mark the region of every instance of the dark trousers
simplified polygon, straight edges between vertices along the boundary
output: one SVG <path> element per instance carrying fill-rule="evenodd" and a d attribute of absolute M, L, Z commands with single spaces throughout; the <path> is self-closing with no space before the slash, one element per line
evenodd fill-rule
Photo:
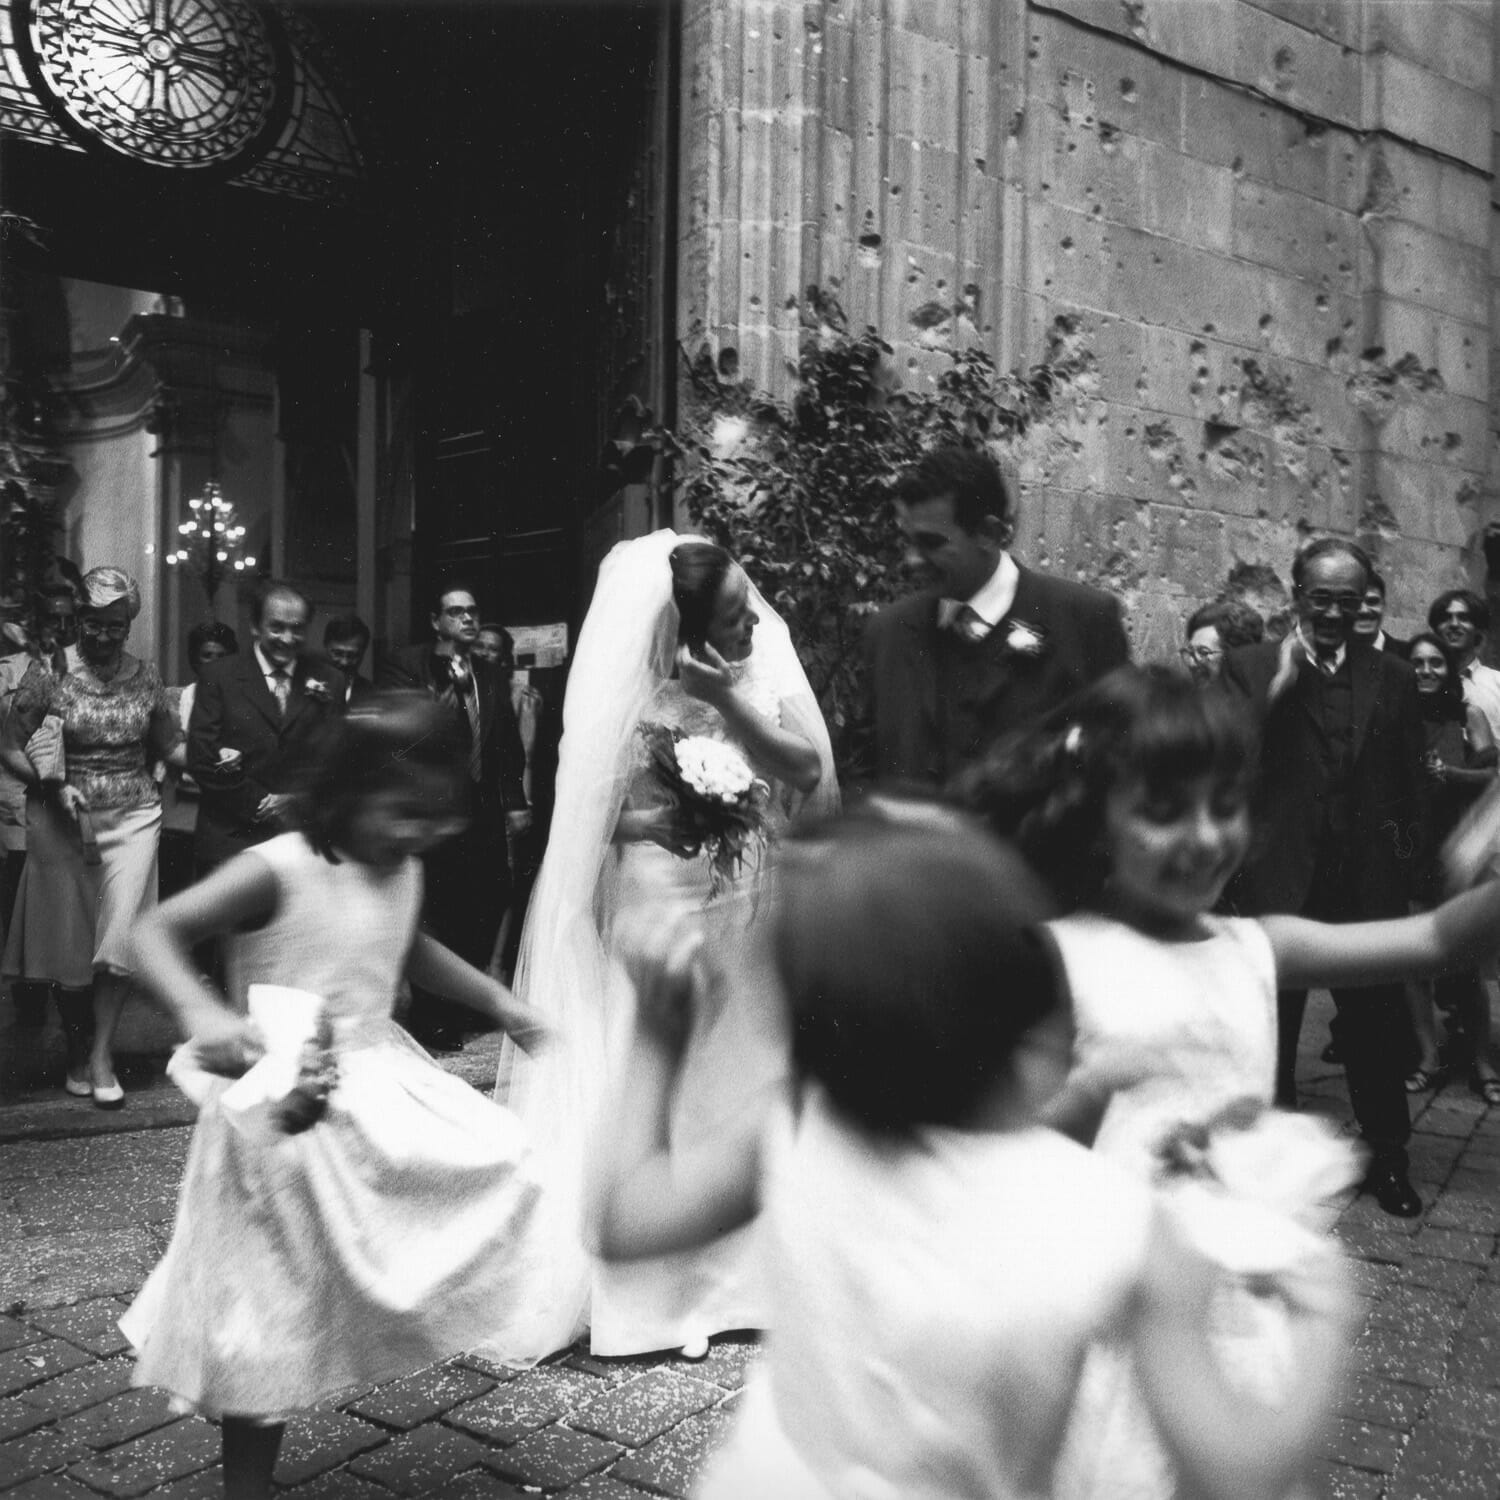
<path fill-rule="evenodd" d="M 477 968 L 485 970 L 491 961 L 502 918 L 512 896 L 503 820 L 497 827 L 480 821 L 430 852 L 424 857 L 425 893 L 421 926 L 425 932 Z M 408 1026 L 418 1037 L 435 1029 L 451 1031 L 476 1030 L 484 1023 L 472 1010 L 414 986 Z"/>
<path fill-rule="evenodd" d="M 1410 1117 L 1404 1079 L 1414 1063 L 1415 1041 L 1402 984 L 1331 990 L 1337 1013 L 1332 1028 L 1346 1075 L 1352 1110 L 1365 1140 L 1377 1156 L 1404 1164 L 1406 1143 L 1410 1136 Z M 1344 850 L 1337 839 L 1328 838 L 1320 850 L 1312 884 L 1301 914 L 1320 921 L 1342 923 L 1386 914 L 1360 911 L 1356 872 L 1348 867 Z M 1305 989 L 1278 992 L 1278 1050 L 1276 1094 L 1278 1102 L 1288 1106 L 1295 1101 L 1295 1061 L 1307 996 Z"/>
<path fill-rule="evenodd" d="M 1414 1045 L 1404 989 L 1400 984 L 1330 991 L 1336 1008 L 1332 1031 L 1346 1075 L 1352 1111 L 1365 1140 L 1376 1155 L 1403 1163 L 1411 1126 L 1404 1080 L 1412 1065 Z M 1278 1057 L 1276 1093 L 1279 1104 L 1295 1102 L 1295 1067 L 1297 1048 L 1307 997 L 1306 990 L 1278 991 Z"/>

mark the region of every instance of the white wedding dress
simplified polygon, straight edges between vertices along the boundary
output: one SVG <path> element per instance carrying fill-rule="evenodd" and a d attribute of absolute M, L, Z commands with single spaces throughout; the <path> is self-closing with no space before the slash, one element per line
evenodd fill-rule
<path fill-rule="evenodd" d="M 671 672 L 678 636 L 667 557 L 683 537 L 662 531 L 616 547 L 605 561 L 576 650 L 567 691 L 553 828 L 523 934 L 515 988 L 557 1031 L 557 1043 L 534 1061 L 507 1047 L 502 1057 L 496 1097 L 518 1113 L 542 1161 L 549 1196 L 550 1283 L 536 1292 L 553 1308 L 546 1348 L 489 1348 L 512 1363 L 530 1361 L 570 1342 L 589 1326 L 594 1353 L 623 1354 L 673 1347 L 728 1329 L 761 1326 L 765 1314 L 755 1272 L 754 1224 L 700 1250 L 615 1266 L 600 1266 L 588 1251 L 584 1196 L 590 1135 L 631 1030 L 633 997 L 614 947 L 621 920 L 640 911 L 692 913 L 726 980 L 697 1012 L 673 1109 L 673 1140 L 701 1140 L 776 1097 L 787 1070 L 787 1039 L 762 940 L 773 895 L 776 839 L 797 816 L 835 811 L 837 790 L 827 729 L 783 622 L 751 586 L 751 604 L 758 618 L 751 656 L 734 668 L 739 693 L 755 712 L 807 738 L 819 752 L 820 785 L 805 798 L 773 784 L 766 840 L 749 851 L 738 874 L 711 896 L 709 858 L 680 859 L 653 843 L 615 844 L 620 812 L 653 796 L 639 726 L 652 722 L 734 743 L 719 712 L 685 693 Z"/>

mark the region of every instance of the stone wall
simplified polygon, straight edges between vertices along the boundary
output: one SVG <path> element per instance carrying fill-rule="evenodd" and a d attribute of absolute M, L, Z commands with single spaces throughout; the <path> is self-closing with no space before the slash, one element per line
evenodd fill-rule
<path fill-rule="evenodd" d="M 873 322 L 894 345 L 904 380 L 929 380 L 943 346 L 981 342 L 1006 366 L 1029 365 L 1063 343 L 1073 375 L 1046 427 L 1005 458 L 1021 481 L 1021 551 L 1051 568 L 1117 588 L 1126 600 L 1139 653 L 1159 655 L 1177 644 L 1183 613 L 1235 581 L 1271 603 L 1298 543 L 1316 531 L 1356 535 L 1373 547 L 1390 582 L 1392 625 L 1410 629 L 1440 587 L 1483 576 L 1479 540 L 1497 493 L 1491 306 L 1500 266 L 1494 258 L 1494 19 L 1484 0 L 815 0 L 687 0 L 684 17 L 683 206 L 680 315 L 684 336 L 738 349 L 742 370 L 780 389 L 796 342 L 795 296 L 811 281 L 836 291 L 855 323 Z"/>

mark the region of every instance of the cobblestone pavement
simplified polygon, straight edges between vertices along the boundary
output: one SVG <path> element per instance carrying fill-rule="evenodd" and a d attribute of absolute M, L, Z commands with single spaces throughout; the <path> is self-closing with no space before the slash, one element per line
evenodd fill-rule
<path fill-rule="evenodd" d="M 92 1496 L 203 1500 L 220 1495 L 217 1429 L 199 1418 L 173 1416 L 160 1393 L 130 1388 L 130 1360 L 114 1322 L 165 1245 L 189 1134 L 189 1110 L 161 1076 L 166 1031 L 149 1013 L 134 1014 L 123 1038 L 128 1108 L 109 1115 L 38 1086 L 58 1043 L 49 1032 L 39 1045 L 0 1014 L 0 1492 L 19 1500 L 88 1500 Z M 524 1374 L 463 1357 L 296 1420 L 289 1429 L 276 1478 L 296 1500 L 433 1496 L 467 1500 L 541 1493 L 596 1500 L 683 1495 L 732 1413 L 756 1344 L 748 1334 L 717 1339 L 708 1358 L 593 1359 L 581 1347 Z M 1339 1233 L 1355 1258 L 1367 1308 L 1348 1389 L 1315 1477 L 1314 1494 L 1336 1500 L 1500 1500 L 1500 1109 L 1489 1110 L 1459 1081 L 1414 1100 L 1413 1176 L 1428 1205 L 1421 1219 L 1398 1222 L 1358 1198 L 1343 1213 Z M 1319 1060 L 1331 1008 L 1318 996 L 1304 1035 L 1302 1076 L 1308 1104 L 1343 1120 L 1348 1112 L 1341 1073 Z M 495 1044 L 483 1037 L 444 1064 L 479 1087 L 493 1079 Z"/>

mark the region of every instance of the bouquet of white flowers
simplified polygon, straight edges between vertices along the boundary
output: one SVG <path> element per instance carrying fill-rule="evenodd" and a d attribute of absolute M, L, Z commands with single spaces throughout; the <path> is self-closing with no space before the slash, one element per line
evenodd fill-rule
<path fill-rule="evenodd" d="M 707 854 L 710 864 L 710 897 L 719 894 L 725 881 L 736 876 L 753 841 L 763 840 L 771 788 L 756 776 L 743 755 L 732 746 L 703 736 L 685 736 L 663 724 L 648 722 L 639 727 L 647 747 L 651 771 L 676 811 L 685 841 L 694 855 Z"/>

